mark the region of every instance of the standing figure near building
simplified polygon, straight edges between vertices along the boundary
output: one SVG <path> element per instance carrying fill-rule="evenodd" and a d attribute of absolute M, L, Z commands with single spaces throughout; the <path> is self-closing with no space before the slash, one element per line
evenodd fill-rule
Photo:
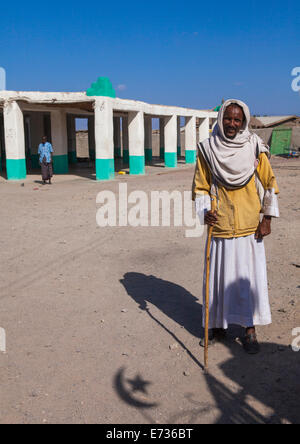
<path fill-rule="evenodd" d="M 272 323 L 268 292 L 266 260 L 263 238 L 271 233 L 271 218 L 279 216 L 277 196 L 279 192 L 275 177 L 269 162 L 269 150 L 258 136 L 249 132 L 248 127 L 250 120 L 250 111 L 246 104 L 238 100 L 227 100 L 220 109 L 217 123 L 210 138 L 199 144 L 198 157 L 193 185 L 193 198 L 196 202 L 196 209 L 199 216 L 208 225 L 213 226 L 209 284 L 209 312 L 210 344 L 225 338 L 229 324 L 239 325 L 246 328 L 243 344 L 246 351 L 252 354 L 257 353 L 259 349 L 255 326 L 266 325 Z M 217 211 L 211 212 L 211 196 L 215 196 L 217 203 Z M 204 288 L 205 290 L 206 271 L 204 269 Z M 205 325 L 205 313 L 203 309 L 203 325 Z"/>
<path fill-rule="evenodd" d="M 52 157 L 53 149 L 51 143 L 47 142 L 47 137 L 43 135 L 42 142 L 38 147 L 39 160 L 41 167 L 43 184 L 46 184 L 47 179 L 51 185 L 51 179 L 53 176 Z"/>

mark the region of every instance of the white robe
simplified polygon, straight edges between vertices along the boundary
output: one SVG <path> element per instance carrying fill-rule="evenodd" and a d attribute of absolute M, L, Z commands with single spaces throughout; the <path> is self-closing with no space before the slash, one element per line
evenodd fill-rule
<path fill-rule="evenodd" d="M 265 250 L 263 241 L 258 242 L 253 235 L 248 236 L 228 239 L 220 238 L 213 238 L 211 245 L 211 259 L 209 293 L 210 305 L 209 328 L 222 328 L 227 329 L 229 324 L 236 324 L 245 327 L 249 327 L 257 325 L 266 325 L 272 323 L 269 301 Z M 206 269 L 204 275 L 203 299 L 205 307 L 205 293 Z M 203 327 L 205 324 L 205 310 L 203 310 Z"/>
<path fill-rule="evenodd" d="M 212 238 L 211 247 L 210 274 L 209 292 L 210 304 L 209 328 L 222 328 L 227 329 L 229 324 L 234 324 L 246 327 L 271 324 L 272 320 L 268 294 L 267 270 L 264 242 L 256 240 L 254 234 L 248 236 L 233 238 Z M 263 210 L 265 215 L 279 217 L 278 202 L 277 197 L 273 191 L 267 190 L 265 196 Z M 206 194 L 196 196 L 196 210 L 203 223 L 205 213 L 210 210 L 210 197 Z M 205 294 L 206 272 L 205 268 L 204 273 L 203 298 L 203 307 L 205 306 Z M 205 309 L 203 308 L 203 327 L 205 323 Z"/>

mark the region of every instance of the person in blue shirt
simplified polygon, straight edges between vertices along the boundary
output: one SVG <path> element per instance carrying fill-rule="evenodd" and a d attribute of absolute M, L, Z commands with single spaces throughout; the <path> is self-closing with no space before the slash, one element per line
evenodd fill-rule
<path fill-rule="evenodd" d="M 46 136 L 43 136 L 42 141 L 42 142 L 39 146 L 38 150 L 39 158 L 39 162 L 41 166 L 43 184 L 46 184 L 46 181 L 49 180 L 49 184 L 51 184 L 51 179 L 53 176 L 52 158 L 53 150 L 51 143 L 48 142 Z"/>

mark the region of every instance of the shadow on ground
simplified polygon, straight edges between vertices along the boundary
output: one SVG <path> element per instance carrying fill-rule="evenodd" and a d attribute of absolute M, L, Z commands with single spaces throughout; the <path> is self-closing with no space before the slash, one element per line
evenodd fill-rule
<path fill-rule="evenodd" d="M 205 375 L 205 380 L 213 398 L 213 402 L 209 404 L 203 400 L 197 398 L 195 394 L 187 393 L 184 396 L 191 405 L 191 409 L 172 414 L 168 419 L 167 423 L 205 423 L 205 417 L 215 412 L 215 423 L 224 424 L 260 424 L 289 422 L 295 424 L 300 422 L 299 398 L 300 394 L 300 368 L 299 363 L 300 353 L 293 352 L 291 348 L 274 343 L 261 343 L 261 353 L 257 355 L 246 355 L 240 343 L 235 340 L 242 333 L 239 327 L 233 326 L 229 331 L 228 339 L 219 347 L 227 347 L 230 351 L 232 357 L 219 365 L 223 373 L 221 381 L 211 374 Z M 191 351 L 185 345 L 176 335 L 151 313 L 151 308 L 148 303 L 154 305 L 170 318 L 198 338 L 202 337 L 203 333 L 201 326 L 202 308 L 197 298 L 184 288 L 171 282 L 160 279 L 154 276 L 131 272 L 126 274 L 121 281 L 127 292 L 158 326 L 166 331 L 187 351 L 189 356 L 202 370 L 204 365 L 194 356 L 203 356 L 199 349 Z M 118 389 L 118 383 L 115 388 L 122 401 L 127 402 Z"/>

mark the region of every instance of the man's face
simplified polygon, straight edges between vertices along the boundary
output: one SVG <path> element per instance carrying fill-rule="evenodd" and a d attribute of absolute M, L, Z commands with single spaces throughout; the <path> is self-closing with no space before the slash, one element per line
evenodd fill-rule
<path fill-rule="evenodd" d="M 44 145 L 47 141 L 47 138 L 45 137 L 42 138 L 42 142 Z"/>
<path fill-rule="evenodd" d="M 225 136 L 230 139 L 234 139 L 243 126 L 244 118 L 244 114 L 242 108 L 236 105 L 231 105 L 226 108 L 223 119 L 223 125 Z"/>

